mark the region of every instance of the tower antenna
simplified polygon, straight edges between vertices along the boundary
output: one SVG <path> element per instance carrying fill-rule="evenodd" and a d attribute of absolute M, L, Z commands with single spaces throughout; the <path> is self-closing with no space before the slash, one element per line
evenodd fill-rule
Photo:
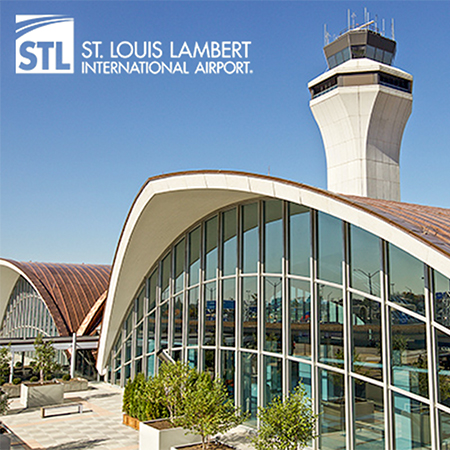
<path fill-rule="evenodd" d="M 351 24 L 351 13 L 349 8 L 347 11 L 347 29 L 350 30 Z"/>
<path fill-rule="evenodd" d="M 327 30 L 327 26 L 328 25 L 324 24 L 324 44 L 325 46 L 329 44 L 329 41 L 330 35 Z"/>
<path fill-rule="evenodd" d="M 385 36 L 385 20 L 383 17 L 382 22 L 382 35 Z"/>
<path fill-rule="evenodd" d="M 392 17 L 391 22 L 391 39 L 394 40 L 395 40 L 394 24 L 394 20 Z"/>

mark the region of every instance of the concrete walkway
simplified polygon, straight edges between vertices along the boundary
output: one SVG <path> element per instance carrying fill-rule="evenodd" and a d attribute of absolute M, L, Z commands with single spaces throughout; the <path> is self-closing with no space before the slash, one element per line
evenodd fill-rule
<path fill-rule="evenodd" d="M 85 411 L 81 414 L 56 415 L 42 419 L 40 408 L 28 409 L 23 409 L 17 399 L 12 401 L 7 415 L 0 418 L 12 431 L 16 437 L 12 442 L 12 450 L 44 449 L 49 450 L 79 450 L 84 449 L 107 450 L 138 450 L 138 432 L 122 424 L 122 389 L 99 382 L 92 382 L 89 389 L 90 390 L 65 394 L 65 402 L 81 402 Z"/>

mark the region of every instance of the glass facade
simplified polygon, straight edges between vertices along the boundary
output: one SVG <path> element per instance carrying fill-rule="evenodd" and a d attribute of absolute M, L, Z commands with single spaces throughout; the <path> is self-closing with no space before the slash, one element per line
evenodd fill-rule
<path fill-rule="evenodd" d="M 208 216 L 176 239 L 147 274 L 144 283 L 137 287 L 110 354 L 109 381 L 122 386 L 139 372 L 151 375 L 158 371 L 157 350 L 166 349 L 176 361 L 180 359 L 201 370 L 207 370 L 224 380 L 229 393 L 242 408 L 250 413 L 249 424 L 256 425 L 257 407 L 267 405 L 275 396 L 287 394 L 301 381 L 311 397 L 315 412 L 319 414 L 319 438 L 311 445 L 321 449 L 444 449 L 450 439 L 450 280 L 395 246 L 364 230 L 327 214 L 295 204 L 271 199 L 242 203 Z"/>

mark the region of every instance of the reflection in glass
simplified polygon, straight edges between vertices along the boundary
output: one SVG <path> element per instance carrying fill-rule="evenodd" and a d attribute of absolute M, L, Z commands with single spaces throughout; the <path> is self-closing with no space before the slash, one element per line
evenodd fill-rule
<path fill-rule="evenodd" d="M 148 308 L 148 312 L 150 312 L 155 308 L 156 304 L 157 287 L 158 281 L 158 272 L 156 269 L 149 278 L 149 295 Z"/>
<path fill-rule="evenodd" d="M 268 351 L 282 353 L 282 279 L 278 277 L 264 277 L 264 296 L 265 300 L 264 305 L 265 330 L 264 341 L 264 350 Z"/>
<path fill-rule="evenodd" d="M 132 343 L 132 337 L 130 336 L 125 342 L 125 357 L 124 362 L 125 364 L 131 361 Z"/>
<path fill-rule="evenodd" d="M 345 436 L 346 432 L 345 421 L 345 403 L 344 380 L 344 375 L 326 370 L 320 370 L 320 390 L 321 390 L 319 423 L 320 445 L 320 450 L 338 450 L 346 448 Z"/>
<path fill-rule="evenodd" d="M 430 432 L 430 415 L 429 408 L 426 404 L 409 398 L 398 393 L 394 393 L 394 442 L 396 450 L 415 449 L 425 449 L 430 448 L 431 441 Z"/>
<path fill-rule="evenodd" d="M 441 444 L 441 448 L 442 450 L 446 450 L 450 448 L 450 414 L 446 413 L 442 411 L 439 411 L 440 438 Z"/>
<path fill-rule="evenodd" d="M 216 216 L 206 222 L 205 223 L 205 280 L 208 280 L 216 278 L 216 272 L 218 264 L 218 252 L 217 248 L 218 226 L 218 220 Z"/>
<path fill-rule="evenodd" d="M 257 349 L 257 331 L 258 309 L 258 302 L 257 277 L 242 277 L 242 313 L 243 327 L 242 348 Z"/>
<path fill-rule="evenodd" d="M 267 273 L 282 273 L 283 242 L 283 232 L 282 209 L 283 203 L 278 200 L 270 200 L 264 202 L 264 232 L 265 236 L 264 251 L 264 271 Z"/>
<path fill-rule="evenodd" d="M 147 344 L 147 353 L 152 353 L 155 349 L 155 312 L 154 312 L 148 316 L 148 325 Z"/>
<path fill-rule="evenodd" d="M 189 234 L 189 266 L 188 270 L 189 278 L 189 287 L 199 283 L 200 258 L 200 227 L 198 227 Z"/>
<path fill-rule="evenodd" d="M 391 360 L 393 376 L 393 384 L 398 387 L 423 396 L 428 398 L 428 376 L 426 342 L 426 329 L 424 323 L 404 313 L 391 308 L 391 330 L 392 356 Z"/>
<path fill-rule="evenodd" d="M 131 376 L 131 363 L 124 366 L 124 383 L 125 385 L 130 378 Z"/>
<path fill-rule="evenodd" d="M 380 286 L 381 268 L 381 252 L 380 239 L 374 235 L 358 227 L 350 225 L 350 244 L 351 256 L 350 279 L 351 287 L 359 290 L 379 297 L 381 290 Z"/>
<path fill-rule="evenodd" d="M 142 372 L 142 368 L 143 358 L 137 358 L 139 359 L 135 359 L 135 374 L 141 373 Z"/>
<path fill-rule="evenodd" d="M 169 303 L 167 300 L 167 302 L 160 306 L 160 347 L 164 349 L 169 347 L 168 346 L 168 336 L 169 314 Z"/>
<path fill-rule="evenodd" d="M 204 353 L 204 370 L 205 372 L 209 372 L 214 378 L 215 374 L 215 351 L 213 350 L 205 350 Z"/>
<path fill-rule="evenodd" d="M 216 327 L 216 310 L 216 282 L 204 284 L 205 311 L 204 343 L 204 345 L 215 345 Z"/>
<path fill-rule="evenodd" d="M 198 350 L 195 348 L 193 349 L 188 349 L 188 363 L 189 367 L 196 369 L 197 369 Z"/>
<path fill-rule="evenodd" d="M 232 278 L 223 280 L 222 285 L 222 341 L 221 345 L 231 347 L 235 347 L 235 324 L 236 316 L 235 318 L 236 308 L 236 282 L 235 278 Z"/>
<path fill-rule="evenodd" d="M 258 203 L 242 206 L 242 225 L 243 229 L 242 242 L 242 271 L 245 273 L 257 273 L 257 266 L 259 255 L 258 248 L 259 250 L 258 217 Z"/>
<path fill-rule="evenodd" d="M 340 284 L 342 283 L 343 240 L 342 229 L 342 222 L 338 219 L 327 214 L 319 212 L 317 217 L 318 239 L 317 243 L 318 249 L 318 278 Z"/>
<path fill-rule="evenodd" d="M 265 389 L 264 406 L 271 402 L 275 397 L 280 397 L 282 394 L 282 359 L 268 356 L 264 356 L 265 378 Z"/>
<path fill-rule="evenodd" d="M 137 314 L 136 323 L 138 323 L 142 320 L 144 312 L 144 299 L 145 287 L 143 287 L 140 292 L 137 298 L 136 303 L 136 310 Z"/>
<path fill-rule="evenodd" d="M 290 336 L 288 340 L 289 344 L 289 355 L 309 358 L 311 354 L 310 332 L 310 310 L 311 304 L 310 283 L 302 280 L 289 279 L 289 302 L 290 324 L 289 328 Z"/>
<path fill-rule="evenodd" d="M 425 316 L 424 293 L 424 264 L 417 259 L 393 245 L 389 243 L 389 300 Z"/>
<path fill-rule="evenodd" d="M 450 407 L 450 335 L 437 330 L 436 331 L 436 337 L 438 361 L 438 372 L 439 394 L 439 402 L 449 407 Z"/>
<path fill-rule="evenodd" d="M 242 410 L 250 413 L 250 423 L 256 424 L 256 420 L 258 397 L 257 354 L 242 352 L 242 397 L 243 399 Z"/>
<path fill-rule="evenodd" d="M 188 346 L 198 345 L 198 321 L 199 289 L 198 287 L 188 290 L 188 295 Z"/>
<path fill-rule="evenodd" d="M 290 380 L 290 390 L 292 391 L 298 386 L 296 385 L 302 384 L 306 391 L 309 397 L 311 397 L 311 365 L 300 362 L 289 360 Z"/>
<path fill-rule="evenodd" d="M 175 259 L 174 263 L 175 267 L 174 266 L 175 271 L 174 278 L 174 292 L 177 293 L 184 288 L 184 274 L 185 252 L 185 240 L 183 239 L 175 246 L 174 253 L 174 259 Z"/>
<path fill-rule="evenodd" d="M 225 212 L 222 215 L 223 230 L 222 234 L 223 244 L 223 254 L 222 275 L 224 276 L 236 274 L 237 260 L 237 231 L 236 208 Z"/>
<path fill-rule="evenodd" d="M 385 446 L 384 427 L 384 412 L 383 389 L 380 387 L 357 379 L 353 379 L 355 396 L 355 402 L 353 411 L 354 415 L 355 429 L 355 442 L 357 450 L 384 450 Z"/>
<path fill-rule="evenodd" d="M 154 369 L 155 355 L 153 354 L 147 356 L 147 378 L 154 376 L 155 371 Z"/>
<path fill-rule="evenodd" d="M 438 272 L 434 270 L 434 295 L 435 317 L 436 322 L 437 322 L 449 328 L 450 328 L 450 280 Z"/>
<path fill-rule="evenodd" d="M 343 342 L 343 324 L 344 316 L 343 307 L 342 290 L 324 285 L 319 285 L 319 299 L 320 303 L 319 316 L 320 357 L 322 362 L 342 368 L 344 363 Z"/>
<path fill-rule="evenodd" d="M 170 292 L 170 286 L 171 264 L 171 253 L 169 253 L 163 260 L 161 264 L 161 302 L 162 302 L 169 298 Z"/>
<path fill-rule="evenodd" d="M 173 336 L 173 347 L 182 347 L 182 339 L 183 321 L 182 323 L 183 315 L 183 296 L 182 294 L 175 297 L 174 302 L 174 313 Z"/>
<path fill-rule="evenodd" d="M 230 398 L 234 400 L 235 384 L 235 352 L 226 350 L 227 351 L 222 351 L 222 365 L 221 378 L 225 385 L 227 389 Z"/>
<path fill-rule="evenodd" d="M 289 273 L 292 274 L 309 277 L 310 273 L 311 234 L 310 229 L 310 218 L 309 209 L 302 206 L 290 203 L 289 206 Z"/>
<path fill-rule="evenodd" d="M 143 330 L 144 322 L 143 322 L 137 327 L 136 332 L 136 338 L 135 353 L 135 357 L 140 357 L 143 353 Z"/>
<path fill-rule="evenodd" d="M 351 294 L 352 316 L 352 343 L 353 365 L 353 371 L 357 373 L 377 379 L 382 381 L 382 358 L 381 319 L 381 304 L 355 294 Z"/>

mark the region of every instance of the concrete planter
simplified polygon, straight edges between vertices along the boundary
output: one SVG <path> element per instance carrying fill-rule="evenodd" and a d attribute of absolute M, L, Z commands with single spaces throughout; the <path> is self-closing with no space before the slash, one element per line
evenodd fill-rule
<path fill-rule="evenodd" d="M 16 385 L 8 383 L 6 383 L 0 388 L 6 393 L 7 393 L 9 398 L 19 398 L 20 396 L 20 388 L 21 390 L 20 384 Z"/>
<path fill-rule="evenodd" d="M 57 380 L 64 385 L 64 393 L 70 392 L 74 392 L 83 391 L 88 389 L 88 380 L 87 380 L 83 378 L 73 378 L 67 381 L 61 380 Z"/>
<path fill-rule="evenodd" d="M 0 450 L 10 450 L 11 446 L 11 437 L 10 432 L 4 425 L 0 423 L 0 433 L 1 431 L 0 438 Z"/>
<path fill-rule="evenodd" d="M 64 395 L 64 385 L 58 382 L 51 381 L 53 382 L 39 383 L 31 383 L 27 382 L 21 384 L 21 389 L 20 402 L 25 408 L 47 406 L 61 404 L 63 403 Z"/>
<path fill-rule="evenodd" d="M 198 435 L 190 434 L 186 434 L 186 430 L 180 427 L 160 430 L 153 427 L 150 425 L 167 419 L 160 419 L 152 421 L 140 423 L 139 434 L 139 450 L 170 450 L 172 447 L 180 445 L 201 442 L 201 437 Z"/>

